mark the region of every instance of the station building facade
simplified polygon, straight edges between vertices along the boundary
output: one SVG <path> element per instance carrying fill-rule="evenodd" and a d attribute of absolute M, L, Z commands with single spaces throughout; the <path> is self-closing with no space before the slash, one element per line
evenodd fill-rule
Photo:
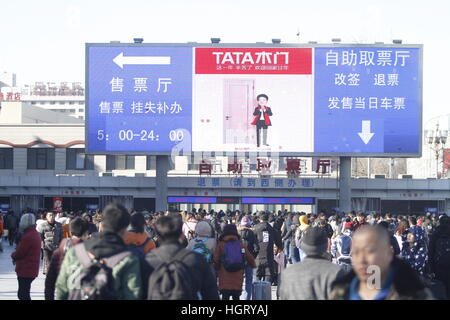
<path fill-rule="evenodd" d="M 0 123 L 0 209 L 23 210 L 27 208 L 52 208 L 54 198 L 62 198 L 64 210 L 85 210 L 101 208 L 110 201 L 119 201 L 129 208 L 153 211 L 155 207 L 156 181 L 156 157 L 151 155 L 86 155 L 85 150 L 84 123 L 59 123 L 63 120 L 59 114 L 54 122 L 47 116 L 47 123 L 15 120 Z M 177 156 L 171 159 L 171 168 L 168 179 L 169 207 L 184 210 L 195 208 L 250 211 L 261 210 L 281 210 L 313 212 L 325 211 L 329 213 L 339 208 L 339 185 L 338 172 L 332 170 L 324 175 L 313 171 L 314 164 L 311 158 L 301 158 L 306 167 L 299 176 L 289 177 L 286 172 L 286 158 L 276 159 L 271 173 L 263 175 L 256 170 L 256 164 L 250 162 L 248 168 L 240 174 L 233 174 L 226 169 L 233 158 L 226 155 L 217 154 L 207 159 L 215 167 L 211 175 L 199 175 L 198 163 L 192 163 L 194 156 Z M 379 211 L 386 213 L 409 213 L 422 214 L 428 211 L 448 214 L 450 210 L 450 179 L 385 179 L 353 177 L 351 181 L 352 210 Z M 8 102 L 21 108 L 28 103 L 22 102 Z"/>

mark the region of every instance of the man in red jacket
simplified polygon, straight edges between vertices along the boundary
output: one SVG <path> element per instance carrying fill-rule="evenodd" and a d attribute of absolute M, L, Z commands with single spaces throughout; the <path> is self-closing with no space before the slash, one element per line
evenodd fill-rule
<path fill-rule="evenodd" d="M 263 146 L 269 146 L 267 143 L 267 132 L 268 126 L 272 126 L 270 118 L 272 114 L 271 108 L 267 106 L 268 98 L 267 94 L 259 94 L 257 97 L 258 106 L 254 109 L 253 115 L 255 116 L 251 124 L 256 125 L 257 137 L 257 147 L 260 147 L 260 133 L 262 128 L 263 134 Z"/>
<path fill-rule="evenodd" d="M 16 266 L 15 270 L 18 278 L 18 296 L 19 300 L 31 300 L 30 294 L 31 284 L 34 279 L 38 276 L 41 250 L 41 241 L 40 234 L 36 231 L 35 220 L 35 216 L 32 214 L 25 214 L 20 218 L 19 230 L 23 231 L 23 235 L 15 251 L 11 255 L 13 262 Z"/>

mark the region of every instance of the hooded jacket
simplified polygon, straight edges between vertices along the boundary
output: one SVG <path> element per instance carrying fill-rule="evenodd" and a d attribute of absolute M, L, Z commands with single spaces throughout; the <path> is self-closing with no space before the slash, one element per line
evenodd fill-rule
<path fill-rule="evenodd" d="M 133 255 L 129 255 L 115 265 L 112 270 L 112 274 L 114 281 L 114 286 L 120 300 L 132 300 L 141 299 L 142 295 L 142 283 L 140 265 L 138 258 Z M 98 259 L 107 258 L 119 253 L 128 250 L 122 238 L 118 234 L 107 231 L 94 234 L 88 239 L 84 243 L 86 250 L 92 254 Z M 56 300 L 65 300 L 69 297 L 69 292 L 75 288 L 74 278 L 73 275 L 79 273 L 83 267 L 76 255 L 75 251 L 72 247 L 67 253 L 62 265 L 61 270 L 56 283 Z"/>
<path fill-rule="evenodd" d="M 426 288 L 416 272 L 405 262 L 395 256 L 391 264 L 394 269 L 393 284 L 390 292 L 386 298 L 386 300 L 430 300 L 434 298 L 430 290 Z M 333 284 L 331 294 L 331 299 L 336 300 L 344 300 L 348 299 L 351 282 L 356 275 L 352 269 L 349 273 L 337 279 Z"/>
<path fill-rule="evenodd" d="M 206 247 L 212 252 L 210 253 L 214 253 L 217 244 L 213 228 L 207 221 L 200 221 L 196 224 L 195 229 L 195 237 L 189 241 L 188 246 L 187 244 L 187 249 L 192 250 L 195 245 L 196 242 L 195 239 L 204 241 Z"/>

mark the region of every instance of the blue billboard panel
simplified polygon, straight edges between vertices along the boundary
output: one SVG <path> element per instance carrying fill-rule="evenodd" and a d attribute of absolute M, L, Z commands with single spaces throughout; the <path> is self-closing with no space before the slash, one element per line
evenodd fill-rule
<path fill-rule="evenodd" d="M 278 198 L 272 197 L 243 197 L 242 199 L 242 203 L 245 204 L 314 204 L 315 198 L 284 198 L 282 197 Z"/>
<path fill-rule="evenodd" d="M 420 48 L 370 47 L 324 47 L 315 49 L 314 81 L 314 152 L 333 153 L 379 153 L 420 154 L 421 116 Z"/>
<path fill-rule="evenodd" d="M 203 203 L 210 203 L 214 204 L 218 202 L 216 197 L 192 197 L 188 196 L 186 197 L 182 197 L 168 196 L 167 199 L 168 203 L 196 203 L 194 204 Z"/>
<path fill-rule="evenodd" d="M 162 44 L 86 44 L 86 150 L 90 153 L 105 154 L 118 153 L 141 154 L 174 154 L 178 152 L 273 152 L 283 156 L 336 156 L 421 157 L 422 95 L 422 45 L 358 45 L 314 46 L 290 45 L 271 48 L 248 45 L 233 48 L 228 45 Z M 259 102 L 259 94 L 271 98 Z"/>
<path fill-rule="evenodd" d="M 86 135 L 89 152 L 128 151 L 170 152 L 174 146 L 187 139 L 184 150 L 190 151 L 191 147 L 190 136 L 192 120 L 192 47 L 148 47 L 126 46 L 105 46 L 87 46 L 87 89 L 88 107 Z"/>

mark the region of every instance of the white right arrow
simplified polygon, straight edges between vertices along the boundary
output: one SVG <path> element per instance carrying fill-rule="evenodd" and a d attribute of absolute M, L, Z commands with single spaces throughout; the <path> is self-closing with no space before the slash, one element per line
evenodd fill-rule
<path fill-rule="evenodd" d="M 114 58 L 113 61 L 115 63 L 121 68 L 125 65 L 170 65 L 171 63 L 171 57 L 169 56 L 124 56 L 122 51 L 121 53 Z"/>
<path fill-rule="evenodd" d="M 370 127 L 371 125 L 371 121 L 369 120 L 363 120 L 362 123 L 362 132 L 358 133 L 358 134 L 362 140 L 365 144 L 368 144 L 371 139 L 374 135 L 374 133 L 369 132 L 371 131 Z"/>

